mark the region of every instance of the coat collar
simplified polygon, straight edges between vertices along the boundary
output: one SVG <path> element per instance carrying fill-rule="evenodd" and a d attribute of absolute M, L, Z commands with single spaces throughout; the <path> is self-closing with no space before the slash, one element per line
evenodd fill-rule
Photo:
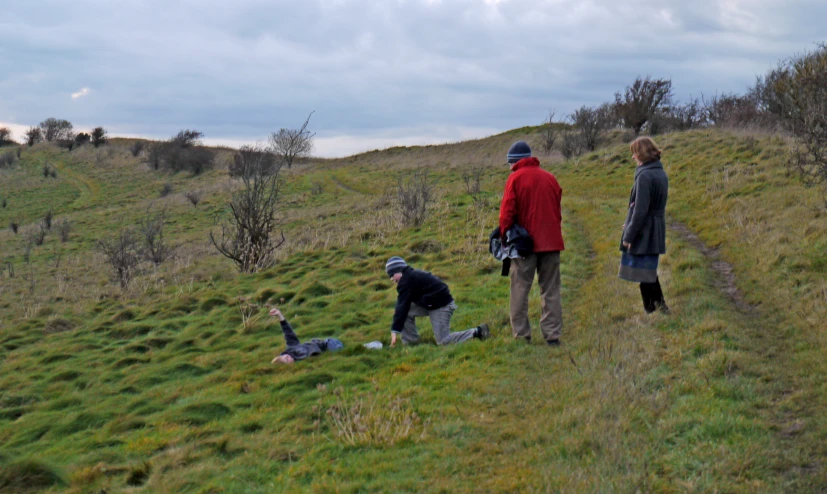
<path fill-rule="evenodd" d="M 656 161 L 651 161 L 643 164 L 639 166 L 635 169 L 635 179 L 641 173 L 645 170 L 658 169 L 658 168 L 662 169 L 663 166 L 660 160 L 654 160 Z"/>
<path fill-rule="evenodd" d="M 528 157 L 524 158 L 512 165 L 511 170 L 516 171 L 522 168 L 529 167 L 539 167 L 540 165 L 539 160 L 534 157 Z"/>

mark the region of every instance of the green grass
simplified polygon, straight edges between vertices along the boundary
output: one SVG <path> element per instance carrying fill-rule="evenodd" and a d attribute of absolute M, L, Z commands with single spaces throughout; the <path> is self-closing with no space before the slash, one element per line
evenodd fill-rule
<path fill-rule="evenodd" d="M 8 208 L 0 211 L 0 226 L 15 218 L 34 224 L 50 208 L 75 224 L 71 241 L 61 244 L 54 234 L 23 263 L 21 240 L 6 229 L 0 235 L 3 262 L 15 265 L 16 277 L 0 276 L 0 492 L 29 488 L 41 492 L 361 492 L 612 492 L 643 491 L 808 492 L 826 488 L 827 477 L 819 461 L 825 454 L 824 327 L 827 288 L 822 270 L 827 214 L 812 207 L 820 196 L 784 173 L 784 140 L 764 135 L 753 142 L 733 133 L 702 131 L 660 137 L 671 182 L 670 217 L 687 225 L 732 264 L 745 299 L 758 310 L 744 314 L 717 288 L 717 275 L 700 252 L 671 232 L 660 275 L 672 315 L 644 316 L 635 286 L 616 278 L 620 226 L 633 171 L 625 145 L 611 146 L 568 163 L 542 157 L 564 187 L 564 233 L 567 245 L 562 266 L 565 324 L 562 348 L 512 342 L 508 320 L 508 283 L 487 251 L 487 234 L 496 223 L 498 200 L 508 171 L 501 165 L 503 152 L 520 135 L 538 143 L 533 127 L 482 140 L 451 145 L 391 149 L 299 168 L 287 176 L 284 192 L 284 226 L 288 241 L 275 268 L 241 277 L 207 245 L 206 235 L 228 197 L 221 168 L 198 177 L 154 173 L 127 154 L 125 143 L 70 154 L 45 146 L 24 150 L 21 166 L 0 173 Z M 457 330 L 489 322 L 493 340 L 439 349 L 423 320 L 424 346 L 368 351 L 361 344 L 378 338 L 386 343 L 396 290 L 383 272 L 384 260 L 397 254 L 447 280 L 459 306 L 452 324 Z M 91 244 L 122 224 L 136 221 L 151 203 L 168 208 L 170 239 L 181 245 L 178 260 L 140 274 L 126 293 L 114 286 Z M 428 165 L 439 184 L 440 198 L 422 227 L 400 227 L 386 196 L 401 172 Z M 266 304 L 279 304 L 301 337 L 334 336 L 345 341 L 346 349 L 288 367 L 268 364 L 284 344 L 277 324 L 266 317 Z M 362 426 L 380 440 L 351 440 L 339 434 L 335 412 L 374 403 Z M 464 192 L 463 172 L 483 165 L 482 188 L 488 203 L 476 206 Z M 390 440 L 376 429 L 408 420 L 411 429 Z M 178 194 L 195 189 L 209 191 L 196 210 Z M 59 169 L 57 179 L 38 179 L 44 160 Z M 539 296 L 532 294 L 531 318 L 539 319 Z M 176 192 L 162 200 L 157 194 L 168 181 Z M 241 309 L 257 305 L 246 325 Z"/>

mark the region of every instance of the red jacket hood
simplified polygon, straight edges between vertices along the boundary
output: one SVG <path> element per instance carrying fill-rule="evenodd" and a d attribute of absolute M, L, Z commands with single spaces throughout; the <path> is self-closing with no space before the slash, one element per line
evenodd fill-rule
<path fill-rule="evenodd" d="M 512 165 L 511 170 L 516 171 L 522 168 L 527 167 L 535 166 L 536 167 L 540 167 L 540 163 L 538 159 L 534 157 L 528 157 L 524 158 Z"/>

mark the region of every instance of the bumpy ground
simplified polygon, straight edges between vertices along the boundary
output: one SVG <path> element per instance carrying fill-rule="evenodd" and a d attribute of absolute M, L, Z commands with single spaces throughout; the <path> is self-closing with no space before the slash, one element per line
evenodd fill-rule
<path fill-rule="evenodd" d="M 672 314 L 643 316 L 636 286 L 617 280 L 618 244 L 633 168 L 625 144 L 611 145 L 571 161 L 540 155 L 545 168 L 556 174 L 564 189 L 564 344 L 559 348 L 520 344 L 509 338 L 507 282 L 486 250 L 507 170 L 502 164 L 507 145 L 521 137 L 540 148 L 536 129 L 526 128 L 487 139 L 444 146 L 397 148 L 301 166 L 285 174 L 283 209 L 286 244 L 275 267 L 254 275 L 239 275 L 206 241 L 234 186 L 223 165 L 200 177 L 156 173 L 128 154 L 126 140 L 70 153 L 44 145 L 24 150 L 20 165 L 0 172 L 1 224 L 21 223 L 20 233 L 0 232 L 0 492 L 359 492 L 392 491 L 415 492 L 816 492 L 827 488 L 824 360 L 827 295 L 827 216 L 818 190 L 804 188 L 784 167 L 786 142 L 779 137 L 706 130 L 658 137 L 671 181 L 668 248 L 660 274 Z M 437 274 L 450 284 L 459 306 L 453 322 L 457 329 L 489 322 L 494 338 L 449 348 L 437 348 L 424 321 L 425 345 L 369 351 L 361 343 L 387 339 L 395 291 L 382 269 L 391 254 Z M 126 292 L 114 285 L 93 241 L 141 218 L 147 209 L 166 209 L 168 239 L 179 245 L 177 258 L 156 269 L 145 266 Z M 279 305 L 302 336 L 337 336 L 347 349 L 289 367 L 268 364 L 283 344 L 278 327 L 266 317 L 267 305 Z M 398 177 L 424 167 L 437 185 L 438 197 L 422 227 L 402 226 L 393 205 Z M 73 226 L 67 243 L 53 232 L 25 258 L 25 235 L 50 210 Z M 195 189 L 205 197 L 196 209 L 183 196 Z M 482 193 L 469 195 L 465 178 L 473 182 L 476 169 Z M 57 170 L 57 178 L 42 177 L 46 163 Z M 539 299 L 533 295 L 532 315 L 536 325 Z M 158 197 L 167 182 L 173 193 Z"/>

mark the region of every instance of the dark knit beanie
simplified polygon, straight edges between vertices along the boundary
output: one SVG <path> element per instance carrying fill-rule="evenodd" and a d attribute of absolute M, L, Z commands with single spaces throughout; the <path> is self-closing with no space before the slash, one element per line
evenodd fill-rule
<path fill-rule="evenodd" d="M 393 256 L 387 261 L 385 269 L 389 277 L 391 277 L 396 273 L 404 271 L 407 266 L 406 262 L 399 256 Z"/>
<path fill-rule="evenodd" d="M 516 141 L 511 147 L 508 152 L 507 157 L 507 162 L 510 164 L 514 164 L 522 159 L 527 157 L 531 157 L 531 150 L 527 143 L 523 141 Z"/>

